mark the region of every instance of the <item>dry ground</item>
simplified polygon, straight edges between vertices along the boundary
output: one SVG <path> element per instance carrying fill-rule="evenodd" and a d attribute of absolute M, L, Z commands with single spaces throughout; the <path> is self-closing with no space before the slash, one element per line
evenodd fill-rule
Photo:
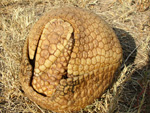
<path fill-rule="evenodd" d="M 43 13 L 47 12 L 53 8 L 62 6 L 67 5 L 72 5 L 78 7 L 82 7 L 91 10 L 106 20 L 113 28 L 118 36 L 121 43 L 123 49 L 124 59 L 121 69 L 121 73 L 115 80 L 114 84 L 104 93 L 102 97 L 96 100 L 93 104 L 88 106 L 83 110 L 79 111 L 82 113 L 90 112 L 91 113 L 150 113 L 150 64 L 149 66 L 150 58 L 150 43 L 150 9 L 143 12 L 139 12 L 136 8 L 136 4 L 134 0 L 127 0 L 128 2 L 121 0 L 123 2 L 121 4 L 113 0 L 107 0 L 107 2 L 104 0 L 0 0 L 0 112 L 5 113 L 17 113 L 21 112 L 40 113 L 48 113 L 52 112 L 41 108 L 26 97 L 22 93 L 19 81 L 18 75 L 19 71 L 22 52 L 22 48 L 25 40 L 31 27 L 38 19 Z"/>

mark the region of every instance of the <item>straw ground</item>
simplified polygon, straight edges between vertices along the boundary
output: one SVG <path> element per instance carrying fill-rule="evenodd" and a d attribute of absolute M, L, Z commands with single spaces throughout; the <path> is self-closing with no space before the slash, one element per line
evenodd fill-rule
<path fill-rule="evenodd" d="M 150 9 L 148 9 L 143 12 L 138 11 L 136 3 L 134 0 L 128 0 L 124 2 L 118 2 L 114 0 L 107 0 L 107 2 L 104 0 L 1 0 L 0 5 L 0 112 L 19 112 L 48 113 L 52 112 L 44 109 L 32 102 L 26 97 L 23 95 L 19 81 L 18 75 L 19 71 L 23 45 L 25 40 L 32 25 L 39 19 L 41 15 L 55 7 L 58 7 L 66 5 L 72 5 L 77 7 L 81 7 L 92 10 L 94 12 L 99 15 L 109 23 L 113 28 L 119 38 L 121 44 L 123 49 L 123 54 L 124 58 L 123 63 L 121 69 L 121 73 L 116 77 L 112 86 L 103 94 L 101 98 L 97 99 L 94 103 L 88 106 L 84 109 L 79 112 L 82 113 L 122 113 L 126 112 L 131 113 L 146 113 L 150 112 L 150 68 L 149 64 L 150 48 L 149 41 L 150 43 Z"/>

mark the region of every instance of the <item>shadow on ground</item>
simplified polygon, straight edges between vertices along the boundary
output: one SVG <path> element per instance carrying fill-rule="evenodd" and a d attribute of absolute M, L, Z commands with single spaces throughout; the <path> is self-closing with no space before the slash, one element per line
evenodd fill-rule
<path fill-rule="evenodd" d="M 127 112 L 134 112 L 136 111 L 144 113 L 149 113 L 150 111 L 150 54 L 149 54 L 149 58 L 145 66 L 139 67 L 137 66 L 135 62 L 134 62 L 137 55 L 137 51 L 138 47 L 136 45 L 134 38 L 127 32 L 121 29 L 115 28 L 114 29 L 114 30 L 118 37 L 122 47 L 123 51 L 123 62 L 122 69 L 126 66 L 132 65 L 134 69 L 135 70 L 130 69 L 132 70 L 127 78 L 129 79 L 123 84 L 123 89 L 121 93 L 121 97 L 119 102 L 117 103 L 119 104 L 118 111 Z M 132 109 L 127 109 L 127 108 L 131 108 Z M 150 53 L 150 51 L 148 52 L 149 53 Z"/>
<path fill-rule="evenodd" d="M 135 58 L 137 54 L 137 50 L 134 48 L 136 48 L 136 44 L 133 37 L 127 32 L 121 29 L 115 28 L 113 28 L 115 32 L 118 37 L 122 47 L 123 51 L 123 63 L 127 66 L 133 63 L 134 63 Z"/>

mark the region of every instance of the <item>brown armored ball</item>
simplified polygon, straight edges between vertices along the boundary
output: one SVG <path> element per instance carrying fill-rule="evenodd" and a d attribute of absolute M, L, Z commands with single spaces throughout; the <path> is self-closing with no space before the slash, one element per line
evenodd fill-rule
<path fill-rule="evenodd" d="M 95 14 L 90 11 L 79 8 L 73 7 L 66 7 L 62 8 L 54 9 L 45 15 L 37 22 L 35 24 L 31 30 L 23 48 L 23 54 L 21 66 L 20 77 L 21 84 L 24 91 L 27 97 L 42 107 L 53 111 L 60 112 L 69 112 L 78 111 L 90 104 L 94 102 L 94 100 L 100 97 L 112 82 L 114 75 L 121 63 L 122 59 L 122 49 L 118 40 L 114 32 L 105 21 Z"/>

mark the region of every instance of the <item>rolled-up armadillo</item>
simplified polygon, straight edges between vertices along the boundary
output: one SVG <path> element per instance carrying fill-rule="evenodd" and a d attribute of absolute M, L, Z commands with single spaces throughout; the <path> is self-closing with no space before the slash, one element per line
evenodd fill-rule
<path fill-rule="evenodd" d="M 30 31 L 29 35 L 24 45 L 23 52 L 20 75 L 20 81 L 24 92 L 27 97 L 42 107 L 53 111 L 60 112 L 69 112 L 78 111 L 90 104 L 94 102 L 94 100 L 100 97 L 112 82 L 115 74 L 122 61 L 122 49 L 120 43 L 111 27 L 102 19 L 97 15 L 90 11 L 81 8 L 73 7 L 65 7 L 63 8 L 57 8 L 52 10 L 39 19 L 35 24 Z"/>

